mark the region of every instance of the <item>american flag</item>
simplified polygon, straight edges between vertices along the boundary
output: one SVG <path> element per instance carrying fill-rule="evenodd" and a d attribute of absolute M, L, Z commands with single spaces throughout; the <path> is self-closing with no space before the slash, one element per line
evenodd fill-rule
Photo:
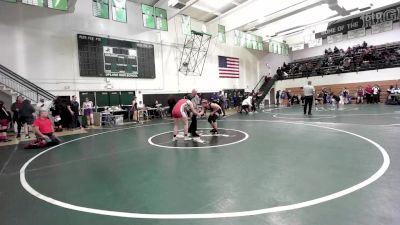
<path fill-rule="evenodd" d="M 239 58 L 228 57 L 222 56 L 218 56 L 219 64 L 219 77 L 222 78 L 239 78 Z"/>

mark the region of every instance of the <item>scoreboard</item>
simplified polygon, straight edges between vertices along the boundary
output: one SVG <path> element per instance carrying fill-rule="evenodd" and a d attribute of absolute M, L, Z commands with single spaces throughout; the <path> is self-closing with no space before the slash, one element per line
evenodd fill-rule
<path fill-rule="evenodd" d="M 155 74 L 154 45 L 128 41 L 107 38 L 87 35 L 82 34 L 78 34 L 78 50 L 79 60 L 80 76 L 87 77 L 105 77 L 128 78 L 136 78 L 155 79 Z"/>

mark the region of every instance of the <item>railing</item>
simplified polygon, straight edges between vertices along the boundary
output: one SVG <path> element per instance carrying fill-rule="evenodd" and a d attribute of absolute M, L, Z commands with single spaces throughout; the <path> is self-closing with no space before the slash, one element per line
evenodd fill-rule
<path fill-rule="evenodd" d="M 254 92 L 258 92 L 261 87 L 265 82 L 265 80 L 267 76 L 263 75 L 256 85 L 253 89 Z"/>
<path fill-rule="evenodd" d="M 46 100 L 54 100 L 56 96 L 45 90 L 33 83 L 19 75 L 5 67 L 1 65 L 0 66 L 0 83 L 2 84 L 9 89 L 23 96 L 32 101 L 37 102 L 42 98 Z"/>
<path fill-rule="evenodd" d="M 274 75 L 273 77 L 268 80 L 267 81 L 265 76 L 264 78 L 264 82 L 261 82 L 262 84 L 258 90 L 258 92 L 261 92 L 262 94 L 258 100 L 257 104 L 264 100 L 265 96 L 267 95 L 277 79 L 277 75 Z M 257 86 L 260 84 L 257 84 L 256 87 L 257 89 Z"/>

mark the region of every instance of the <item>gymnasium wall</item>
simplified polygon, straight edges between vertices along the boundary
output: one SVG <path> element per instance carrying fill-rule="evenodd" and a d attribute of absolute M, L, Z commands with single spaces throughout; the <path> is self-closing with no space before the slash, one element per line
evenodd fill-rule
<path fill-rule="evenodd" d="M 351 39 L 346 41 L 347 35 L 343 35 L 344 40 L 343 41 L 331 44 L 328 44 L 326 38 L 323 42 L 323 45 L 319 47 L 309 48 L 302 50 L 292 52 L 292 60 L 296 60 L 325 54 L 324 53 L 324 50 L 329 48 L 333 49 L 336 45 L 339 49 L 342 48 L 345 50 L 350 46 L 351 47 L 355 45 L 360 44 L 365 40 L 369 45 L 378 45 L 387 43 L 400 41 L 400 23 L 393 23 L 393 30 L 377 34 L 371 35 L 371 29 L 366 30 L 366 36 L 359 38 Z"/>
<path fill-rule="evenodd" d="M 363 88 L 367 87 L 367 85 L 378 85 L 381 89 L 380 101 L 385 103 L 388 98 L 388 94 L 386 90 L 390 88 L 391 85 L 394 85 L 399 81 L 395 80 L 388 80 L 384 81 L 376 81 L 372 83 L 370 82 L 347 83 L 343 84 L 323 85 L 321 85 L 315 86 L 316 92 L 318 95 L 324 88 L 330 92 L 332 92 L 338 96 L 345 87 L 349 91 L 351 96 L 355 97 L 357 93 L 357 89 L 361 86 Z M 296 95 L 300 96 L 304 93 L 302 87 L 293 87 L 295 88 L 291 88 L 285 89 L 291 91 L 292 95 Z"/>
<path fill-rule="evenodd" d="M 275 84 L 275 90 L 282 90 L 299 87 L 303 87 L 310 80 L 314 86 L 332 85 L 336 85 L 356 83 L 369 83 L 372 85 L 379 81 L 393 81 L 397 80 L 400 86 L 400 68 L 390 68 L 388 69 L 376 70 L 364 71 L 356 73 L 348 73 L 333 75 L 329 75 L 305 78 L 277 81 Z M 393 83 L 394 86 L 397 83 Z"/>
<path fill-rule="evenodd" d="M 242 88 L 251 90 L 259 79 L 260 71 L 266 65 L 261 61 L 267 53 L 217 43 L 217 38 L 213 38 L 202 77 L 188 77 L 177 73 L 180 56 L 179 49 L 185 40 L 181 30 L 181 18 L 177 17 L 169 21 L 169 32 L 154 31 L 144 28 L 142 24 L 140 5 L 129 1 L 127 2 L 128 24 L 92 17 L 91 1 L 77 1 L 74 13 L 67 13 L 49 9 L 19 4 L 13 4 L 0 1 L 0 57 L 0 63 L 56 95 L 77 95 L 80 90 L 89 91 L 96 91 L 109 90 L 105 78 L 80 77 L 77 50 L 76 34 L 80 33 L 126 40 L 141 41 L 154 44 L 155 48 L 156 79 L 126 79 L 110 78 L 111 90 L 137 90 L 139 100 L 142 94 L 151 93 L 163 93 L 190 92 L 193 87 L 198 88 L 200 92 L 211 92 L 223 89 Z M 230 56 L 240 58 L 240 79 L 218 79 L 218 55 Z M 201 28 L 201 23 L 193 21 L 192 25 L 197 31 Z"/>

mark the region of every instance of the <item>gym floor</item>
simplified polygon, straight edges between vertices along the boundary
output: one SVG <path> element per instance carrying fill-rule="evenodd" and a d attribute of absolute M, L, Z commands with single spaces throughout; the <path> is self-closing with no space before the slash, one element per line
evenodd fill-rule
<path fill-rule="evenodd" d="M 330 107 L 320 108 L 310 116 L 304 116 L 299 105 L 288 108 L 269 108 L 255 114 L 236 114 L 218 121 L 221 133 L 214 136 L 209 134 L 210 127 L 204 119 L 199 121 L 199 131 L 203 135 L 199 141 L 184 141 L 180 139 L 175 143 L 171 142 L 172 123 L 168 120 L 153 121 L 149 124 L 90 130 L 86 133 L 62 137 L 64 144 L 45 150 L 24 150 L 22 145 L 0 147 L 0 224 L 11 225 L 85 225 L 89 224 L 104 225 L 160 224 L 164 225 L 195 224 L 241 224 L 340 225 L 361 224 L 366 225 L 389 224 L 400 224 L 400 164 L 396 163 L 400 158 L 400 107 L 382 105 L 346 105 L 337 110 Z"/>

